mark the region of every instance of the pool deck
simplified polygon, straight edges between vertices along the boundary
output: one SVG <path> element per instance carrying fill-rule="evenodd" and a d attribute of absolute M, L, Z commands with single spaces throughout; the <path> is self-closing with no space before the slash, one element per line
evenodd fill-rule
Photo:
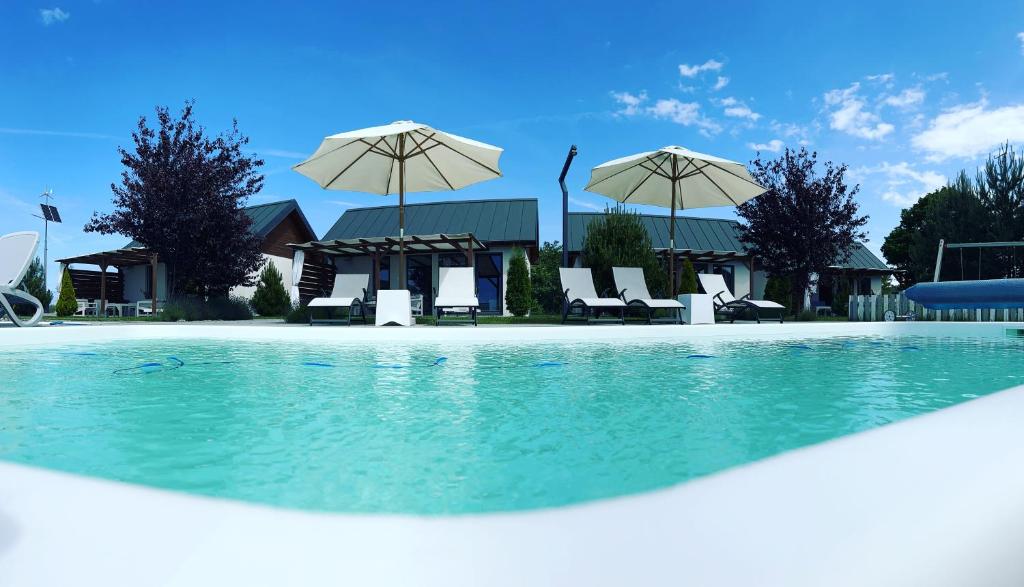
<path fill-rule="evenodd" d="M 210 498 L 0 463 L 0 585 L 310 585 L 314 584 L 441 585 L 1024 585 L 1024 387 L 1018 387 L 905 421 L 790 452 L 658 491 L 559 508 L 516 513 L 435 517 L 311 513 Z M 0 330 L 0 346 L 96 343 L 107 340 L 183 337 L 350 342 L 406 341 L 464 343 L 580 340 L 607 341 L 658 339 L 831 337 L 843 334 L 912 334 L 1000 336 L 1022 324 L 904 323 L 829 323 L 819 324 L 656 327 L 639 326 L 371 329 L 175 325 Z"/>

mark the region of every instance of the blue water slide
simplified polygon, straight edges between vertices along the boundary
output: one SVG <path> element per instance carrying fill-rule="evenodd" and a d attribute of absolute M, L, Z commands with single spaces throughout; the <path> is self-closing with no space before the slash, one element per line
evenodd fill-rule
<path fill-rule="evenodd" d="M 945 282 L 925 282 L 916 284 L 905 291 L 907 298 L 929 309 L 937 310 L 956 309 L 1008 309 L 1024 307 L 1024 279 L 997 279 L 995 280 L 976 280 Z"/>

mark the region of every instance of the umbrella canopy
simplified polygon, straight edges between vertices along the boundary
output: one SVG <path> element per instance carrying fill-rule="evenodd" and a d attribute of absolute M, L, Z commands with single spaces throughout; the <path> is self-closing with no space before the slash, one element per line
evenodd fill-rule
<path fill-rule="evenodd" d="M 388 125 L 329 135 L 308 159 L 294 166 L 293 170 L 314 180 L 324 189 L 363 192 L 385 195 L 399 195 L 399 265 L 400 285 L 405 288 L 404 253 L 404 193 L 455 190 L 502 175 L 498 165 L 501 148 L 440 131 L 423 124 L 410 121 L 399 121 Z"/>
<path fill-rule="evenodd" d="M 744 165 L 733 161 L 692 151 L 678 146 L 668 146 L 655 151 L 641 153 L 606 162 L 594 168 L 585 190 L 603 195 L 624 203 L 652 205 L 671 208 L 669 280 L 673 297 L 676 290 L 674 271 L 674 233 L 676 209 L 687 209 L 724 206 L 736 206 L 763 193 L 765 189 L 754 181 Z"/>

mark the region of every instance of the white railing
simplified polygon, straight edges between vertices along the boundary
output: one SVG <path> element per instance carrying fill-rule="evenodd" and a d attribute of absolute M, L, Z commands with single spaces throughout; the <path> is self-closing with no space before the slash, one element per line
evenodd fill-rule
<path fill-rule="evenodd" d="M 996 322 L 1024 321 L 1024 308 L 1002 309 L 970 309 L 930 310 L 906 298 L 902 292 L 898 294 L 872 295 L 851 295 L 849 301 L 849 320 L 854 321 L 883 321 L 887 311 L 892 310 L 897 317 L 905 316 L 913 312 L 916 320 L 937 321 L 963 321 Z"/>

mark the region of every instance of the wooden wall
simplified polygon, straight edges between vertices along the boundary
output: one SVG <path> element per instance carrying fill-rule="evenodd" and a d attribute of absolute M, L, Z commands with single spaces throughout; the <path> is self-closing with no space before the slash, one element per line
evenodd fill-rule
<path fill-rule="evenodd" d="M 100 300 L 100 271 L 96 270 L 72 269 L 68 270 L 75 290 L 76 298 L 81 299 Z M 123 289 L 124 285 L 121 273 L 108 271 L 106 277 L 106 297 L 108 302 L 124 302 Z"/>
<path fill-rule="evenodd" d="M 293 210 L 290 214 L 283 219 L 267 236 L 264 240 L 261 247 L 262 252 L 266 254 L 291 259 L 294 251 L 286 245 L 290 243 L 303 243 L 316 240 L 316 236 L 309 231 L 299 216 L 298 212 Z"/>

